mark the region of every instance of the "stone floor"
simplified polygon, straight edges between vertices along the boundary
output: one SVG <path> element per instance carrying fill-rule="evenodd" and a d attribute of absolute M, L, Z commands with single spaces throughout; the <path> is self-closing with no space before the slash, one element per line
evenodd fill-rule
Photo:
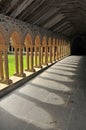
<path fill-rule="evenodd" d="M 80 56 L 70 56 L 61 61 L 60 61 L 39 75 L 22 86 L 0 100 L 0 130 L 86 130 L 86 57 Z"/>

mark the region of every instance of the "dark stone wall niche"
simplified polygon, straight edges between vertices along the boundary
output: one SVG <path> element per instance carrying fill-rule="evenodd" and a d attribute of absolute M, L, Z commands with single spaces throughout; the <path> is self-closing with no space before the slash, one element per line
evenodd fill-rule
<path fill-rule="evenodd" d="M 74 38 L 71 44 L 71 54 L 74 55 L 86 55 L 86 35 L 79 35 L 81 36 L 76 36 L 78 37 Z"/>

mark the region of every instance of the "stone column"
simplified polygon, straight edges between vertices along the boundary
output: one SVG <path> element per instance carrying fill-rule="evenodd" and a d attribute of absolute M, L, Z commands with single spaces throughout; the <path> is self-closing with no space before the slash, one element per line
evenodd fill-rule
<path fill-rule="evenodd" d="M 66 44 L 66 57 L 67 55 L 67 42 Z"/>
<path fill-rule="evenodd" d="M 55 45 L 53 45 L 53 59 L 55 62 Z"/>
<path fill-rule="evenodd" d="M 62 46 L 61 51 L 62 49 L 61 57 L 63 60 L 63 39 L 61 43 Z"/>
<path fill-rule="evenodd" d="M 42 68 L 41 63 L 41 46 L 39 46 L 39 66 L 37 67 Z"/>
<path fill-rule="evenodd" d="M 69 55 L 71 55 L 71 46 L 69 41 Z"/>
<path fill-rule="evenodd" d="M 63 59 L 64 57 L 64 39 L 63 41 Z"/>
<path fill-rule="evenodd" d="M 57 49 L 56 47 L 57 52 L 56 56 L 58 61 L 59 58 L 58 57 L 58 43 L 57 45 Z"/>
<path fill-rule="evenodd" d="M 23 48 L 20 47 L 19 49 L 20 55 L 20 74 L 18 74 L 22 77 L 25 77 L 25 73 L 23 73 Z"/>
<path fill-rule="evenodd" d="M 67 44 L 67 57 L 68 55 L 68 42 Z"/>
<path fill-rule="evenodd" d="M 68 55 L 68 42 L 67 44 L 67 57 Z"/>
<path fill-rule="evenodd" d="M 35 44 L 35 67 L 37 67 L 37 48 Z"/>
<path fill-rule="evenodd" d="M 63 44 L 61 40 L 61 60 L 63 57 Z"/>
<path fill-rule="evenodd" d="M 63 57 L 65 57 L 65 44 L 63 40 Z"/>
<path fill-rule="evenodd" d="M 61 43 L 62 45 L 61 51 L 62 49 L 61 57 L 63 60 L 63 39 Z"/>
<path fill-rule="evenodd" d="M 66 56 L 66 41 L 65 43 L 65 58 Z"/>
<path fill-rule="evenodd" d="M 13 83 L 11 82 L 13 81 L 9 79 L 9 74 L 8 61 L 8 57 L 7 50 L 8 49 L 4 50 L 4 66 L 5 76 L 4 83 L 9 84 Z"/>
<path fill-rule="evenodd" d="M 57 59 L 57 46 L 55 44 L 55 62 Z"/>
<path fill-rule="evenodd" d="M 3 66 L 3 62 L 2 55 L 2 51 L 0 51 L 0 80 L 3 80 L 4 79 Z"/>
<path fill-rule="evenodd" d="M 26 47 L 26 61 L 27 67 L 26 71 L 30 70 L 29 69 L 29 54 L 28 47 Z"/>
<path fill-rule="evenodd" d="M 62 40 L 61 42 L 61 60 L 63 56 L 63 49 Z"/>
<path fill-rule="evenodd" d="M 62 57 L 61 55 L 62 51 L 62 46 L 60 41 L 60 60 Z"/>
<path fill-rule="evenodd" d="M 18 76 L 19 74 L 19 69 L 18 56 L 18 50 L 19 49 L 15 48 L 15 68 L 16 72 L 17 73 L 13 74 Z"/>
<path fill-rule="evenodd" d="M 52 46 L 50 44 L 50 63 L 52 63 Z"/>
<path fill-rule="evenodd" d="M 33 60 L 33 46 L 30 47 L 31 53 L 30 57 L 31 59 L 31 67 L 29 71 L 34 72 L 35 72 L 35 69 L 33 67 L 33 63 L 34 65 Z"/>
<path fill-rule="evenodd" d="M 58 57 L 60 61 L 60 44 L 58 42 Z"/>
<path fill-rule="evenodd" d="M 50 48 L 47 44 L 47 53 L 48 59 L 48 63 L 50 63 Z"/>
<path fill-rule="evenodd" d="M 45 47 L 45 65 L 48 65 L 48 55 L 47 44 Z"/>
<path fill-rule="evenodd" d="M 43 45 L 41 48 L 41 63 L 43 66 Z"/>

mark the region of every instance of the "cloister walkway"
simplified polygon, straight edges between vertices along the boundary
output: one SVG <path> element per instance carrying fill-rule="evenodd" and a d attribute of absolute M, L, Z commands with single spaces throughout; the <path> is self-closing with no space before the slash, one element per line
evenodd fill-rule
<path fill-rule="evenodd" d="M 58 62 L 54 65 L 39 75 L 11 93 L 0 100 L 0 130 L 86 130 L 86 57 L 80 56 L 70 56 Z"/>

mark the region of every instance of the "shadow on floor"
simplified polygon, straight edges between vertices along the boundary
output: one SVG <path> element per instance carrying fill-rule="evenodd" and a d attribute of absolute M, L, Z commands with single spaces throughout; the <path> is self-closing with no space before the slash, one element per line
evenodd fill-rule
<path fill-rule="evenodd" d="M 53 66 L 48 69 L 32 80 L 20 87 L 22 88 L 17 89 L 12 93 L 11 93 L 3 98 L 2 99 L 0 105 L 0 130 L 80 130 L 84 128 L 84 130 L 86 129 L 86 124 L 85 122 L 86 118 L 85 114 L 86 114 L 86 85 L 86 57 L 80 57 L 79 60 L 77 56 L 74 60 L 74 61 L 71 60 L 71 56 L 62 61 L 57 63 Z M 70 65 L 75 65 L 78 67 L 69 67 L 69 69 L 65 69 Z M 64 64 L 60 67 L 64 67 L 63 68 L 59 68 L 60 64 Z M 65 66 L 65 61 L 66 63 L 67 66 Z M 76 69 L 77 70 L 72 70 L 72 69 Z M 61 69 L 61 74 L 60 72 Z"/>

